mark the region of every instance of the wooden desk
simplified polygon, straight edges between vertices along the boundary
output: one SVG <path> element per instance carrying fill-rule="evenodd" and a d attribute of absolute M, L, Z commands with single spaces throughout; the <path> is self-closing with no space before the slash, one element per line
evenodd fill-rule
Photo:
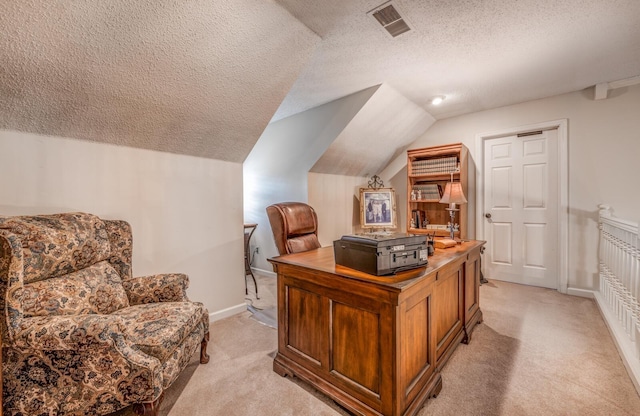
<path fill-rule="evenodd" d="M 278 275 L 278 351 L 273 364 L 274 371 L 283 376 L 296 376 L 310 384 L 355 414 L 368 415 L 415 415 L 428 398 L 437 395 L 443 386 L 440 371 L 460 342 L 468 342 L 473 327 L 483 320 L 479 305 L 480 251 L 484 241 L 469 241 L 450 249 L 438 249 L 427 266 L 389 277 L 369 275 L 335 264 L 332 246 L 269 259 Z"/>

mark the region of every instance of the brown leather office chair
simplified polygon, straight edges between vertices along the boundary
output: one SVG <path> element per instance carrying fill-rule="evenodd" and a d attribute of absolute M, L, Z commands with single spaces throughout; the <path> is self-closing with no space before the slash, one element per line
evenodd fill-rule
<path fill-rule="evenodd" d="M 318 225 L 317 216 L 314 209 L 310 206 L 304 203 L 296 202 L 285 202 L 271 205 L 266 208 L 274 237 L 274 239 L 280 255 L 307 251 L 321 247 L 317 234 Z"/>

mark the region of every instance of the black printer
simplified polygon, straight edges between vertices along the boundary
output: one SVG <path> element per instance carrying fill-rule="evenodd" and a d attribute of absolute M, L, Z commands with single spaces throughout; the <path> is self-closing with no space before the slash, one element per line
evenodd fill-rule
<path fill-rule="evenodd" d="M 336 264 L 374 275 L 387 275 L 403 270 L 411 269 L 427 265 L 428 261 L 428 250 L 426 236 L 400 233 L 388 234 L 371 234 L 344 235 L 340 240 L 334 240 L 334 254 Z"/>

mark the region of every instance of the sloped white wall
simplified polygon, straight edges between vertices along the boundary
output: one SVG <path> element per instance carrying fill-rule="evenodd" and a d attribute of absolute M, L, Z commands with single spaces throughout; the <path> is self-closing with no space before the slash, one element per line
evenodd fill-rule
<path fill-rule="evenodd" d="M 382 84 L 332 143 L 310 171 L 338 175 L 370 177 L 378 172 L 383 167 L 397 154 L 405 150 L 408 144 L 412 142 L 423 133 L 435 122 L 434 118 L 421 107 L 412 102 L 388 85 Z"/>
<path fill-rule="evenodd" d="M 291 201 L 308 202 L 307 173 L 333 141 L 358 112 L 376 90 L 376 86 L 304 112 L 269 124 L 244 163 L 244 220 L 248 223 L 257 223 L 258 226 L 252 238 L 252 247 L 260 247 L 260 252 L 254 255 L 253 266 L 271 272 L 272 268 L 266 259 L 278 255 L 265 208 L 274 203 Z"/>
<path fill-rule="evenodd" d="M 133 231 L 133 272 L 135 276 L 168 272 L 183 272 L 190 276 L 190 299 L 203 302 L 215 319 L 245 309 L 242 216 L 242 164 L 77 140 L 0 130 L 0 215 L 27 215 L 77 211 L 89 212 L 107 219 L 123 219 L 131 224 Z"/>
<path fill-rule="evenodd" d="M 594 101 L 592 89 L 557 96 L 438 121 L 423 135 L 412 144 L 410 149 L 457 142 L 462 142 L 469 148 L 471 156 L 475 159 L 475 139 L 477 134 L 553 120 L 568 119 L 569 173 L 569 288 L 595 290 L 598 284 L 597 269 L 598 232 L 597 223 L 598 204 L 606 203 L 614 207 L 616 216 L 636 221 L 640 219 L 640 195 L 635 184 L 640 175 L 640 85 L 611 91 L 607 100 Z M 396 187 L 406 187 L 406 152 L 390 163 L 384 172 L 386 177 L 392 177 Z M 406 213 L 402 211 L 402 220 L 406 222 Z"/>

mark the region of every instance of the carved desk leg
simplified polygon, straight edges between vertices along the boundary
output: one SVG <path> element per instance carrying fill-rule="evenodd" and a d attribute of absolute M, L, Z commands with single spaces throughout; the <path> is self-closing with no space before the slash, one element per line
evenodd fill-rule
<path fill-rule="evenodd" d="M 470 334 L 465 326 L 463 329 L 464 335 L 461 341 L 463 344 L 468 345 L 470 341 L 471 337 L 471 334 Z"/>
<path fill-rule="evenodd" d="M 207 353 L 207 349 L 208 343 L 210 337 L 210 333 L 208 331 L 206 334 L 205 332 L 203 339 L 201 343 L 200 362 L 202 364 L 206 364 L 210 361 L 210 357 Z"/>
<path fill-rule="evenodd" d="M 467 325 L 466 324 L 463 328 L 464 335 L 462 340 L 461 342 L 468 345 L 471 339 L 471 331 L 469 330 Z M 483 323 L 483 315 L 481 310 L 478 310 L 478 315 L 475 319 L 476 322 L 472 326 L 473 329 L 476 325 Z M 471 324 L 474 321 L 470 321 Z"/>
<path fill-rule="evenodd" d="M 277 355 L 273 362 L 273 368 L 274 372 L 283 377 L 287 377 L 293 378 L 295 375 L 289 368 L 283 365 L 279 362 L 278 356 Z"/>
<path fill-rule="evenodd" d="M 442 389 L 443 384 L 441 375 L 437 373 L 437 378 L 436 378 L 434 387 L 430 395 L 430 398 L 437 398 L 437 397 L 440 393 Z"/>

